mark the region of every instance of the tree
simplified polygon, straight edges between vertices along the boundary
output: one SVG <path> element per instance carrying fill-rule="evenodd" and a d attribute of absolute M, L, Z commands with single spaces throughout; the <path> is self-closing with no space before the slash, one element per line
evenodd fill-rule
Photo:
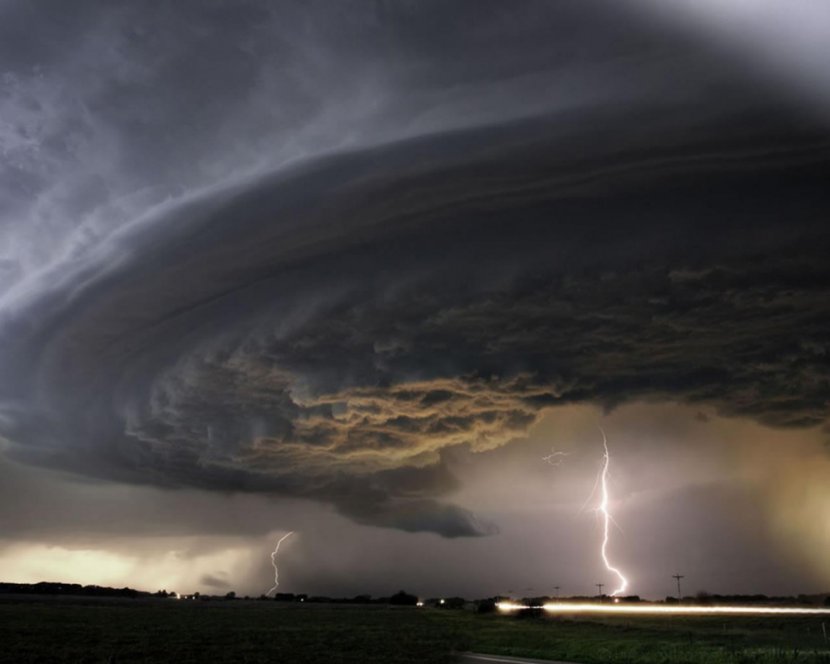
<path fill-rule="evenodd" d="M 409 594 L 402 590 L 389 597 L 389 603 L 395 605 L 416 606 L 418 599 L 416 596 Z"/>

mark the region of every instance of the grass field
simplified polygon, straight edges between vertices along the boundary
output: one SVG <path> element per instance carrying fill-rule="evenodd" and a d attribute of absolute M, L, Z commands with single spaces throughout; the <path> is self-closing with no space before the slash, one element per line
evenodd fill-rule
<path fill-rule="evenodd" d="M 546 658 L 591 664 L 637 664 L 768 663 L 779 662 L 830 663 L 830 644 L 825 641 L 820 618 L 780 617 L 749 618 L 745 617 L 590 617 L 525 619 L 500 615 L 480 615 L 444 612 L 448 615 L 429 615 L 431 619 L 453 634 L 453 642 L 479 652 L 537 658 Z"/>
<path fill-rule="evenodd" d="M 396 663 L 453 662 L 452 652 L 463 650 L 599 664 L 822 662 L 830 663 L 830 644 L 825 643 L 820 618 L 655 618 L 639 617 L 521 618 L 498 615 L 477 615 L 468 612 L 376 607 L 286 606 L 271 602 L 192 602 L 133 600 L 19 600 L 0 598 L 0 662 L 265 662 Z"/>
<path fill-rule="evenodd" d="M 450 634 L 413 608 L 359 607 L 338 607 L 283 605 L 273 602 L 191 602 L 171 600 L 144 600 L 74 601 L 61 599 L 51 602 L 10 602 L 0 600 L 0 662 L 181 662 L 186 663 L 307 662 L 358 663 L 388 662 L 395 663 L 452 662 Z"/>

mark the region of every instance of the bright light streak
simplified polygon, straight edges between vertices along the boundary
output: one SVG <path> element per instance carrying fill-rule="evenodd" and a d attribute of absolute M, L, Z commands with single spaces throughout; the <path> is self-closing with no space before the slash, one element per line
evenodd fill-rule
<path fill-rule="evenodd" d="M 535 608 L 542 608 L 540 607 L 535 607 L 512 602 L 497 602 L 495 607 L 502 611 L 510 611 L 526 609 Z"/>
<path fill-rule="evenodd" d="M 787 607 L 725 606 L 700 606 L 653 604 L 597 603 L 548 603 L 538 606 L 533 606 L 510 602 L 500 602 L 495 605 L 499 610 L 508 612 L 529 609 L 542 609 L 547 612 L 561 614 L 618 614 L 641 615 L 803 615 L 830 615 L 830 609 Z"/>
<path fill-rule="evenodd" d="M 265 595 L 269 595 L 277 590 L 279 583 L 279 574 L 276 560 L 281 543 L 291 535 L 294 533 L 290 531 L 279 539 L 276 544 L 274 551 L 271 554 L 271 562 L 274 569 L 274 586 Z"/>
<path fill-rule="evenodd" d="M 628 581 L 621 571 L 610 563 L 607 554 L 607 549 L 609 538 L 610 523 L 612 519 L 609 509 L 609 493 L 607 479 L 610 462 L 610 458 L 606 436 L 604 431 L 600 426 L 600 432 L 602 433 L 604 449 L 603 466 L 601 473 L 601 501 L 597 511 L 603 515 L 603 539 L 601 549 L 601 555 L 606 569 L 616 575 L 619 581 L 619 586 L 609 594 L 613 597 L 618 594 L 625 592 L 628 586 Z"/>

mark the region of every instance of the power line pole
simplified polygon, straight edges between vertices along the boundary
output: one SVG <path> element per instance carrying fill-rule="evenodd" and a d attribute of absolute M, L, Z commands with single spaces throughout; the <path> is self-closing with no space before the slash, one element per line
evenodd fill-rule
<path fill-rule="evenodd" d="M 596 583 L 598 584 L 594 584 L 598 587 L 599 592 L 599 596 L 602 597 L 603 594 L 602 590 L 605 584 L 601 583 Z"/>
<path fill-rule="evenodd" d="M 555 596 L 558 600 L 559 596 L 559 594 L 560 586 L 556 585 L 558 586 L 554 586 L 555 592 Z"/>
<path fill-rule="evenodd" d="M 676 574 L 672 576 L 676 581 L 677 583 L 678 601 L 681 601 L 682 598 L 680 580 L 684 578 L 686 578 L 682 575 Z"/>

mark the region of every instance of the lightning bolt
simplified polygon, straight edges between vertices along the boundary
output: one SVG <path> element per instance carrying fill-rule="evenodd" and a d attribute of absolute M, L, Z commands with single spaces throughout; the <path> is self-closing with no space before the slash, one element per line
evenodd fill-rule
<path fill-rule="evenodd" d="M 277 557 L 280 546 L 283 541 L 293 534 L 294 531 L 290 531 L 277 541 L 274 551 L 270 555 L 271 559 L 271 563 L 274 569 L 274 586 L 265 595 L 269 595 L 277 590 L 279 583 L 279 576 L 277 562 Z"/>
<path fill-rule="evenodd" d="M 557 467 L 564 461 L 564 457 L 569 456 L 569 453 L 564 452 L 560 451 L 552 450 L 551 454 L 545 456 L 541 459 L 546 462 L 552 466 Z"/>
<path fill-rule="evenodd" d="M 601 555 L 606 569 L 618 577 L 620 586 L 609 594 L 614 596 L 625 591 L 628 586 L 628 581 L 621 571 L 611 564 L 607 555 L 607 550 L 609 538 L 610 525 L 613 520 L 609 510 L 609 493 L 607 480 L 610 461 L 610 456 L 608 448 L 607 438 L 603 429 L 599 427 L 602 434 L 604 450 L 602 471 L 600 476 L 601 494 L 601 500 L 597 510 L 603 517 L 603 539 L 601 547 Z"/>

